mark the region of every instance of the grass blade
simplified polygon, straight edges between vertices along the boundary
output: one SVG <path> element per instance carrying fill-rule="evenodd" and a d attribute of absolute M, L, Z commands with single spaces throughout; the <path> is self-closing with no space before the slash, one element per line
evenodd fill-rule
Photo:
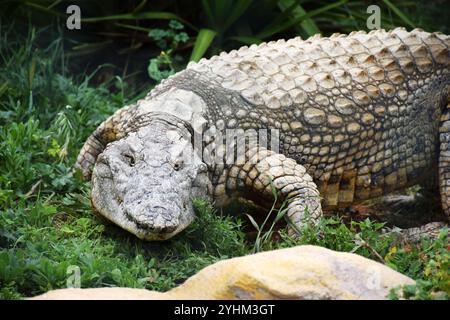
<path fill-rule="evenodd" d="M 36 60 L 34 59 L 33 58 L 29 69 L 28 76 L 28 85 L 31 91 L 33 85 L 33 81 L 35 76 L 36 66 Z"/>
<path fill-rule="evenodd" d="M 134 14 L 138 13 L 146 4 L 147 2 L 147 0 L 142 0 L 141 3 L 136 6 L 133 11 Z"/>
<path fill-rule="evenodd" d="M 214 29 L 218 29 L 216 27 L 216 22 L 214 18 L 214 14 L 213 13 L 210 5 L 208 0 L 202 0 L 202 5 L 203 11 L 206 15 L 211 25 Z"/>
<path fill-rule="evenodd" d="M 241 43 L 245 45 L 259 44 L 263 41 L 262 40 L 256 37 L 248 36 L 235 36 L 227 38 Z"/>
<path fill-rule="evenodd" d="M 238 3 L 234 5 L 231 13 L 226 21 L 222 27 L 222 30 L 225 30 L 244 14 L 253 1 L 251 0 L 244 0 L 236 2 Z"/>
<path fill-rule="evenodd" d="M 217 33 L 215 31 L 208 29 L 201 29 L 198 35 L 191 54 L 190 61 L 194 61 L 196 62 L 202 58 L 206 51 L 209 47 L 215 37 Z"/>
<path fill-rule="evenodd" d="M 305 31 L 308 36 L 312 36 L 316 34 L 320 33 L 320 29 L 319 29 L 314 21 L 310 18 L 301 21 L 300 23 L 300 27 Z M 307 13 L 300 4 L 297 4 L 293 9 L 291 14 L 295 19 L 303 16 L 307 14 Z M 286 9 L 291 7 L 296 1 L 297 0 L 279 0 L 278 3 L 279 8 L 283 11 L 287 10 Z"/>
<path fill-rule="evenodd" d="M 260 230 L 260 227 L 259 226 L 252 216 L 248 214 L 245 215 L 249 218 L 249 219 L 251 223 L 259 233 Z"/>
<path fill-rule="evenodd" d="M 317 9 L 313 10 L 306 14 L 278 25 L 262 30 L 257 36 L 262 39 L 264 39 L 286 30 L 297 24 L 301 23 L 303 21 L 312 17 L 340 6 L 346 3 L 349 0 L 341 0 Z"/>
<path fill-rule="evenodd" d="M 45 7 L 35 3 L 31 2 L 24 2 L 23 4 L 30 7 L 34 8 L 40 11 L 42 11 L 55 16 L 61 17 L 65 17 L 65 15 L 61 13 L 50 9 L 52 7 Z"/>
<path fill-rule="evenodd" d="M 1 86 L 0 84 L 0 98 L 3 94 L 3 93 L 7 91 L 8 87 L 8 82 L 4 82 Z"/>
<path fill-rule="evenodd" d="M 177 15 L 169 12 L 144 12 L 142 13 L 134 14 L 130 13 L 126 14 L 122 14 L 99 17 L 82 18 L 81 21 L 84 22 L 91 23 L 104 21 L 119 20 L 173 20 L 177 20 L 194 30 L 198 30 L 199 29 L 184 19 Z"/>
<path fill-rule="evenodd" d="M 406 24 L 413 28 L 415 28 L 415 26 L 414 24 L 401 10 L 388 0 L 383 0 L 383 1 L 398 17 Z"/>
<path fill-rule="evenodd" d="M 125 24 L 119 23 L 115 23 L 115 25 L 121 27 L 132 30 L 145 32 L 147 34 L 152 30 L 151 28 L 147 28 L 134 25 Z"/>

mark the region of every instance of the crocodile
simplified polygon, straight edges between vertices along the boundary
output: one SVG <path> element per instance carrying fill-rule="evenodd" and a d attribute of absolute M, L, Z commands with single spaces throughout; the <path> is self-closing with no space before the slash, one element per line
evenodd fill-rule
<path fill-rule="evenodd" d="M 80 152 L 75 166 L 91 184 L 91 200 L 94 210 L 104 217 L 143 240 L 166 240 L 185 229 L 195 217 L 192 200 L 199 197 L 210 199 L 218 207 L 225 207 L 237 199 L 245 199 L 265 208 L 276 199 L 286 203 L 285 215 L 289 233 L 296 236 L 306 222 L 317 223 L 325 210 L 344 206 L 382 196 L 435 178 L 446 223 L 450 217 L 450 37 L 440 32 L 431 33 L 418 29 L 397 28 L 392 30 L 359 31 L 348 34 L 334 34 L 329 37 L 314 36 L 304 41 L 300 37 L 246 46 L 189 64 L 187 68 L 162 81 L 144 98 L 117 111 L 100 125 L 86 141 Z M 406 230 L 413 237 L 424 232 L 434 233 L 443 224 L 437 222 Z"/>

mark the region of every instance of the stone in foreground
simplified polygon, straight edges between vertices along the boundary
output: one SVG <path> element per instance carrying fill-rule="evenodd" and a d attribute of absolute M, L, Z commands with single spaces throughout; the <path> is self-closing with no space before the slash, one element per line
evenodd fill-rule
<path fill-rule="evenodd" d="M 379 263 L 355 254 L 339 252 L 315 246 L 299 246 L 291 248 L 271 251 L 221 261 L 209 266 L 190 278 L 182 285 L 164 293 L 140 289 L 122 288 L 68 289 L 54 290 L 33 299 L 215 299 L 355 299 L 360 300 L 375 299 L 386 299 L 390 289 L 402 285 L 414 284 L 413 280 Z"/>

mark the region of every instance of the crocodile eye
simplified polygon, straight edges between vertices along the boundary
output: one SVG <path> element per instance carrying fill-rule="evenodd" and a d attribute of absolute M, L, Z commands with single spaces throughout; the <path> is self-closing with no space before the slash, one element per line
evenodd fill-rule
<path fill-rule="evenodd" d="M 177 161 L 174 161 L 173 165 L 172 165 L 174 170 L 177 171 L 180 169 L 181 169 L 181 168 L 183 164 L 183 160 L 179 159 L 175 160 Z"/>
<path fill-rule="evenodd" d="M 125 154 L 123 154 L 123 155 L 125 162 L 127 162 L 131 167 L 135 165 L 135 160 L 133 156 L 127 153 Z"/>

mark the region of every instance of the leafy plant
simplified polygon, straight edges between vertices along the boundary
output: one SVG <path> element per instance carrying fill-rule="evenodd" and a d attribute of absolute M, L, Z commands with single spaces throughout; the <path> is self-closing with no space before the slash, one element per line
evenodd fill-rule
<path fill-rule="evenodd" d="M 155 41 L 158 47 L 162 49 L 161 53 L 155 58 L 150 59 L 150 62 L 148 68 L 148 73 L 150 77 L 158 82 L 166 78 L 175 73 L 176 69 L 175 64 L 183 61 L 183 56 L 174 53 L 180 44 L 186 43 L 189 39 L 189 37 L 186 32 L 182 31 L 184 27 L 182 24 L 175 20 L 171 20 L 169 23 L 169 29 L 165 30 L 161 29 L 152 29 L 148 34 L 149 37 Z"/>
<path fill-rule="evenodd" d="M 401 297 L 408 299 L 422 300 L 437 299 L 450 299 L 450 256 L 448 248 L 448 227 L 441 230 L 437 240 L 431 241 L 426 239 L 422 240 L 420 246 L 414 247 L 408 246 L 398 249 L 399 253 L 403 255 L 410 254 L 413 261 L 417 259 L 415 264 L 421 265 L 415 270 L 422 275 L 418 280 L 416 275 L 415 277 L 417 280 L 415 285 L 409 285 L 397 288 L 391 290 L 389 298 L 394 299 L 398 299 Z M 416 248 L 426 248 L 419 251 Z M 408 266 L 409 270 L 412 267 Z"/>

